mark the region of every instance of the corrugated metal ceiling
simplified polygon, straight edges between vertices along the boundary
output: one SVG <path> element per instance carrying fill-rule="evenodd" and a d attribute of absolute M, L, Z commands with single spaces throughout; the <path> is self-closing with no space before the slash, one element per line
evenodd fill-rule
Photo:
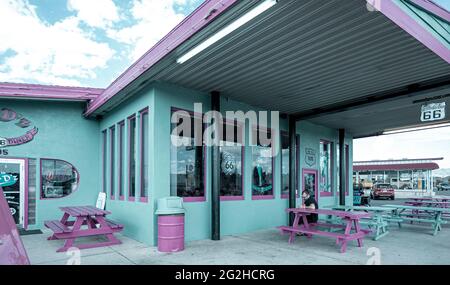
<path fill-rule="evenodd" d="M 259 107 L 294 114 L 355 99 L 420 82 L 445 76 L 450 74 L 450 66 L 427 48 L 393 23 L 379 12 L 371 12 L 367 9 L 365 0 L 282 0 L 272 10 L 189 61 L 183 65 L 171 64 L 157 74 L 155 79 L 206 92 L 219 89 L 224 96 Z"/>

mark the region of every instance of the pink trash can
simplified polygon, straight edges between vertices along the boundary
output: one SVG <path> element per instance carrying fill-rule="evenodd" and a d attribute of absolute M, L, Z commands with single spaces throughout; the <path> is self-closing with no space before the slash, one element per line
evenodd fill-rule
<path fill-rule="evenodd" d="M 167 253 L 170 252 L 179 252 L 184 250 L 184 223 L 184 214 L 179 215 L 162 215 L 158 216 L 158 251 Z"/>

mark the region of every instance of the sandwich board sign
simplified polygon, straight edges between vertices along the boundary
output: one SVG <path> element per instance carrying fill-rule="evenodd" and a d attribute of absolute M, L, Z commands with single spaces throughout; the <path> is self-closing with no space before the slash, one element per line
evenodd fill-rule
<path fill-rule="evenodd" d="M 421 114 L 421 121 L 424 122 L 428 122 L 441 120 L 445 119 L 446 115 L 445 108 L 446 108 L 446 104 L 447 103 L 444 102 L 440 103 L 432 103 L 427 105 L 423 105 L 422 107 Z"/>
<path fill-rule="evenodd" d="M 96 208 L 104 210 L 105 209 L 106 199 L 106 193 L 102 192 L 100 192 L 98 196 L 96 204 Z"/>

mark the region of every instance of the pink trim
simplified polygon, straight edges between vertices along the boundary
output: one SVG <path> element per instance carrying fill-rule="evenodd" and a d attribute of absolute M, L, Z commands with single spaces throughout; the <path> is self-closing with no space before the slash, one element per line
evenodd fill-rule
<path fill-rule="evenodd" d="M 116 133 L 115 132 L 115 126 L 111 126 L 109 130 L 110 130 L 110 199 L 113 200 L 115 199 L 114 186 L 114 179 L 115 165 L 114 166 L 115 160 L 115 146 L 116 148 L 115 137 Z M 113 162 L 113 156 L 114 158 L 114 163 Z"/>
<path fill-rule="evenodd" d="M 125 125 L 125 121 L 122 121 L 118 123 L 118 129 L 119 135 L 118 133 L 119 141 L 119 155 L 118 160 L 119 158 L 118 171 L 118 190 L 119 200 L 123 201 L 124 199 L 123 175 L 124 165 L 123 154 L 124 156 L 124 148 L 123 144 Z"/>
<path fill-rule="evenodd" d="M 242 194 L 242 196 L 221 196 L 220 199 L 222 201 L 236 201 L 245 200 L 245 198 Z"/>
<path fill-rule="evenodd" d="M 96 99 L 101 94 L 105 91 L 105 89 L 95 88 L 72 87 L 60 86 L 55 86 L 32 84 L 8 83 L 0 83 L 0 98 L 22 98 L 37 99 L 56 100 L 79 101 L 88 101 Z"/>
<path fill-rule="evenodd" d="M 252 200 L 270 200 L 275 199 L 275 195 L 256 195 L 258 196 L 254 195 L 256 196 L 252 196 Z"/>
<path fill-rule="evenodd" d="M 134 135 L 136 134 L 136 115 L 134 114 L 127 118 L 128 126 L 128 144 L 127 142 L 128 148 L 128 152 L 127 150 L 128 156 L 128 167 L 127 165 L 128 171 L 128 201 L 130 201 L 134 202 L 135 200 L 136 192 L 136 188 L 135 191 L 134 196 L 131 196 L 131 189 L 132 185 L 131 176 L 131 147 L 131 121 L 134 120 Z M 136 142 L 135 135 L 134 137 L 134 147 L 133 145 L 134 151 L 136 151 Z M 135 160 L 135 152 L 133 155 Z M 135 164 L 135 169 L 136 167 L 136 162 Z M 135 176 L 135 181 L 136 179 L 136 174 Z"/>
<path fill-rule="evenodd" d="M 238 1 L 236 0 L 207 0 L 177 26 L 130 67 L 122 74 L 97 98 L 89 105 L 85 113 L 86 117 L 91 115 L 122 90 L 161 60 L 204 28 L 230 7 Z"/>
<path fill-rule="evenodd" d="M 333 197 L 334 195 L 334 181 L 335 177 L 334 172 L 335 161 L 334 154 L 334 142 L 328 140 L 322 139 L 319 141 L 322 143 L 330 144 L 330 159 L 331 157 L 330 166 L 331 170 L 330 172 L 331 178 L 330 176 L 331 184 L 331 192 L 327 192 L 323 191 L 320 192 L 320 197 Z M 321 178 L 322 178 L 320 174 L 319 175 L 319 182 Z M 320 155 L 320 149 L 319 151 L 319 157 Z M 320 167 L 320 162 L 319 164 L 319 169 Z"/>
<path fill-rule="evenodd" d="M 80 174 L 78 170 L 75 166 L 75 165 L 67 161 L 59 159 L 47 158 L 41 158 L 39 164 L 39 169 L 40 177 L 39 175 L 40 183 L 40 200 L 44 200 L 42 201 L 49 200 L 53 200 L 62 199 L 66 198 L 70 196 L 79 189 Z M 44 198 L 42 195 L 42 181 L 42 161 L 44 161 L 45 160 L 54 161 L 58 161 L 66 163 L 72 166 L 75 171 L 76 171 L 77 175 L 77 186 L 75 190 L 74 190 L 69 194 L 63 197 L 59 198 Z"/>
<path fill-rule="evenodd" d="M 206 201 L 206 197 L 202 196 L 204 197 L 183 197 L 183 201 L 186 202 L 190 203 L 193 202 L 204 202 Z"/>
<path fill-rule="evenodd" d="M 315 181 L 315 196 L 317 203 L 319 203 L 318 188 L 318 180 L 319 178 L 318 171 L 314 169 L 310 169 L 304 168 L 302 171 L 302 183 L 303 187 L 302 188 L 302 192 L 305 191 L 305 187 L 304 178 L 305 174 L 314 174 L 316 178 Z"/>
<path fill-rule="evenodd" d="M 411 2 L 417 6 L 438 17 L 445 21 L 450 22 L 450 12 L 433 1 L 429 0 L 409 0 L 409 2 Z"/>
<path fill-rule="evenodd" d="M 144 203 L 148 203 L 148 197 L 140 197 L 139 201 Z"/>
<path fill-rule="evenodd" d="M 450 53 L 447 47 L 440 41 L 432 35 L 429 31 L 416 21 L 401 8 L 392 1 L 368 0 L 366 1 L 376 8 L 382 13 L 396 24 L 431 50 L 443 59 L 448 63 L 450 63 Z"/>
<path fill-rule="evenodd" d="M 125 200 L 124 196 L 120 196 L 119 199 L 120 201 L 124 201 Z"/>
<path fill-rule="evenodd" d="M 143 119 L 143 115 L 147 115 L 149 121 L 149 108 L 147 107 L 139 111 L 140 119 L 139 125 L 140 143 L 140 198 L 141 196 L 140 202 L 148 202 L 148 195 L 149 193 L 147 192 L 146 196 L 142 196 L 144 191 L 144 174 L 145 176 L 144 169 L 144 156 L 149 156 L 149 154 L 148 153 L 144 153 L 144 138 Z M 145 134 L 148 138 L 148 132 L 145 132 Z M 149 189 L 146 190 L 149 191 Z"/>

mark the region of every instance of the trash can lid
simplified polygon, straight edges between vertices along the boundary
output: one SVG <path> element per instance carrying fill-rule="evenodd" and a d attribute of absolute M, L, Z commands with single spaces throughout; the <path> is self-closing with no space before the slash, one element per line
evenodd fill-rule
<path fill-rule="evenodd" d="M 157 200 L 157 209 L 155 213 L 158 215 L 165 215 L 180 214 L 184 214 L 185 210 L 183 206 L 183 199 L 179 197 L 166 197 Z"/>

